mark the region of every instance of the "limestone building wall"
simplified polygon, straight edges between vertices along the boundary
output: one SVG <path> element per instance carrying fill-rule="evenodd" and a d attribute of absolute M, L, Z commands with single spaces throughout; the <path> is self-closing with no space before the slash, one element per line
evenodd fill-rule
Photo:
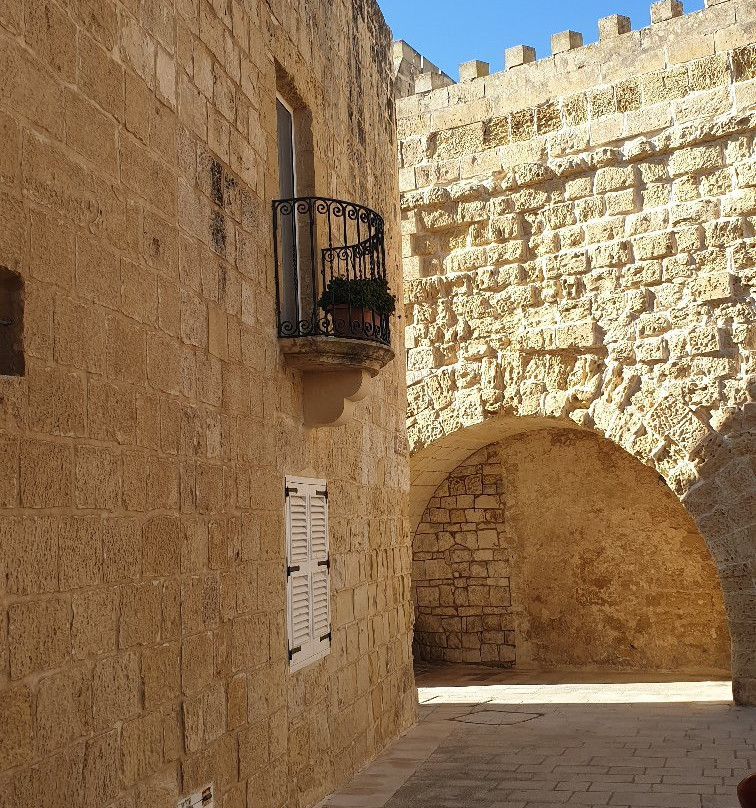
<path fill-rule="evenodd" d="M 102 0 L 61 4 L 48 0 L 4 0 L 0 5 L 0 267 L 24 280 L 23 376 L 0 376 L 0 806 L 167 808 L 212 781 L 217 808 L 310 806 L 365 763 L 415 718 L 411 661 L 410 549 L 406 526 L 405 382 L 401 332 L 393 335 L 399 358 L 384 370 L 349 424 L 330 430 L 308 430 L 302 424 L 302 374 L 284 365 L 276 334 L 271 203 L 278 196 L 275 91 L 311 118 L 312 191 L 369 205 L 386 219 L 390 281 L 396 290 L 400 279 L 390 34 L 374 0 L 338 0 L 324 4 L 275 0 Z M 284 476 L 322 477 L 329 481 L 333 630 L 331 655 L 294 675 L 289 673 L 285 623 Z"/>
<path fill-rule="evenodd" d="M 508 54 L 508 71 L 490 75 L 480 62 L 463 66 L 461 83 L 398 99 L 408 361 L 409 436 L 412 453 L 412 522 L 416 526 L 436 489 L 467 455 L 512 433 L 550 425 L 598 431 L 661 474 L 693 515 L 719 569 L 732 637 L 736 698 L 756 702 L 756 578 L 754 428 L 756 184 L 753 153 L 756 117 L 756 6 L 746 0 L 725 0 L 685 16 L 680 2 L 654 3 L 652 27 L 633 32 L 619 17 L 601 21 L 602 40 L 584 48 L 571 34 L 554 38 L 555 54 L 538 62 L 526 47 Z"/>

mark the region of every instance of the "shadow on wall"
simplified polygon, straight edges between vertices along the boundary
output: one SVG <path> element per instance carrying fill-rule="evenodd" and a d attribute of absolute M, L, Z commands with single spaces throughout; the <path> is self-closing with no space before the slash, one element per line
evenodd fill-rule
<path fill-rule="evenodd" d="M 509 530 L 513 539 L 515 603 L 521 604 L 518 613 L 520 646 L 518 657 L 525 665 L 550 668 L 565 665 L 643 670 L 664 670 L 688 673 L 729 673 L 729 637 L 721 590 L 713 562 L 695 523 L 658 474 L 598 435 L 567 430 L 552 430 L 525 434 L 500 443 L 498 448 L 507 492 Z"/>

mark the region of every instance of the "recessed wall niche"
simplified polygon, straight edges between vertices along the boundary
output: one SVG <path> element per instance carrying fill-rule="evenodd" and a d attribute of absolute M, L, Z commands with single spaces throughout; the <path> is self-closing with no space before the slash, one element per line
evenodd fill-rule
<path fill-rule="evenodd" d="M 25 367 L 23 348 L 23 310 L 24 306 L 23 281 L 20 275 L 0 265 L 0 375 L 20 376 L 24 375 Z"/>

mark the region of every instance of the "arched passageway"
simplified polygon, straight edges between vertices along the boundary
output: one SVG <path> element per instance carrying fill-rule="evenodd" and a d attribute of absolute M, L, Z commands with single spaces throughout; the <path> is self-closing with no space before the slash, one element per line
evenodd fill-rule
<path fill-rule="evenodd" d="M 726 666 L 726 637 L 719 598 L 721 590 L 732 644 L 731 666 L 735 700 L 745 704 L 756 702 L 756 611 L 752 567 L 754 560 L 753 510 L 754 472 L 752 415 L 748 407 L 739 411 L 698 449 L 694 474 L 683 484 L 665 474 L 666 467 L 652 456 L 645 465 L 614 444 L 609 451 L 605 437 L 568 419 L 492 414 L 414 450 L 412 458 L 411 516 L 416 545 L 428 523 L 422 521 L 426 510 L 451 473 L 476 453 L 494 444 L 519 493 L 508 517 L 518 532 L 517 546 L 540 542 L 540 559 L 530 559 L 530 574 L 542 589 L 539 597 L 565 592 L 549 576 L 583 566 L 584 580 L 571 582 L 573 596 L 585 602 L 573 605 L 573 621 L 564 615 L 542 620 L 549 607 L 545 604 L 539 618 L 521 618 L 523 660 L 544 665 L 571 664 L 618 665 L 624 649 L 636 652 L 623 664 L 650 669 L 720 671 Z M 570 553 L 559 530 L 571 530 L 559 516 L 557 499 L 548 504 L 543 494 L 570 479 L 571 491 L 564 490 L 564 505 L 569 505 L 574 530 L 577 516 L 610 522 L 602 533 L 610 543 L 603 548 L 585 541 L 585 553 Z M 582 468 L 561 469 L 570 453 L 592 465 L 586 454 L 603 455 L 613 471 L 590 479 Z M 624 620 L 613 624 L 609 609 L 597 623 L 597 603 L 608 589 L 626 600 L 613 606 Z M 631 591 L 631 569 L 645 572 L 644 584 Z M 647 607 L 634 623 L 626 608 L 632 603 Z M 544 640 L 544 624 L 562 636 L 559 643 Z M 574 653 L 583 646 L 585 656 L 566 659 L 558 653 Z M 597 511 L 597 502 L 610 494 L 614 502 Z M 628 520 L 638 523 L 642 511 L 643 530 L 634 532 Z M 498 663 L 515 653 L 497 649 Z M 584 497 L 590 493 L 592 505 L 576 501 L 578 492 Z M 592 643 L 597 634 L 605 638 L 603 646 Z M 423 573 L 416 562 L 415 585 Z M 684 583 L 678 590 L 671 583 L 675 577 Z M 517 598 L 510 622 L 516 625 Z M 655 549 L 642 539 L 654 536 Z M 552 468 L 542 465 L 550 452 Z M 602 552 L 608 553 L 602 573 Z M 622 538 L 612 546 L 611 535 Z M 597 585 L 605 572 L 605 586 Z M 645 647 L 632 642 L 633 634 Z"/>
<path fill-rule="evenodd" d="M 691 516 L 657 473 L 596 433 L 560 428 L 521 432 L 480 449 L 451 471 L 428 502 L 414 537 L 415 654 L 420 659 L 508 666 L 520 669 L 605 669 L 650 672 L 668 671 L 689 675 L 724 675 L 730 671 L 729 635 L 720 584 L 710 554 Z"/>

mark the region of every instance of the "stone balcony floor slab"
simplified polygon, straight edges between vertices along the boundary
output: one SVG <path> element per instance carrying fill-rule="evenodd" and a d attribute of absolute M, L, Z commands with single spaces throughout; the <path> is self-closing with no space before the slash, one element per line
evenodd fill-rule
<path fill-rule="evenodd" d="M 756 771 L 756 709 L 732 705 L 730 681 L 704 681 L 679 675 L 573 671 L 523 672 L 464 665 L 420 665 L 417 670 L 420 721 L 342 789 L 324 800 L 317 808 L 543 808 L 553 805 L 667 808 L 737 808 L 736 785 L 749 771 Z"/>

